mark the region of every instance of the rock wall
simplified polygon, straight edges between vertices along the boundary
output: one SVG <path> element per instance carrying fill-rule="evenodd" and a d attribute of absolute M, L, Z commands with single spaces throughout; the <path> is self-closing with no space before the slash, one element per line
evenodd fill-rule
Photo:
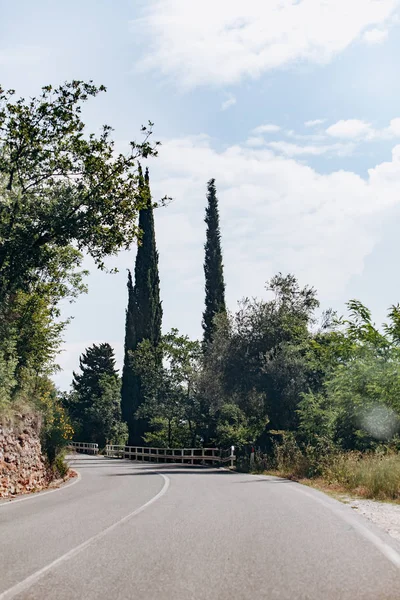
<path fill-rule="evenodd" d="M 8 422 L 0 422 L 0 498 L 7 498 L 18 494 L 31 492 L 47 487 L 49 480 L 49 475 L 41 448 L 39 435 L 40 424 L 34 416 L 19 416 Z"/>

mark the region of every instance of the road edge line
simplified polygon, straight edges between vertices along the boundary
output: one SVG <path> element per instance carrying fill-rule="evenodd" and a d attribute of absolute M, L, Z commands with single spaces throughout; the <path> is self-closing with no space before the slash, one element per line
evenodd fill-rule
<path fill-rule="evenodd" d="M 32 574 L 23 580 L 0 594 L 0 600 L 9 600 L 28 589 L 49 571 L 75 556 L 81 552 L 93 543 L 101 539 L 120 525 L 126 522 L 146 509 L 160 498 L 166 494 L 170 484 L 170 479 L 162 473 L 155 472 L 163 478 L 164 484 L 162 488 L 155 496 L 135 510 L 113 524 L 56 559 L 41 569 Z"/>
<path fill-rule="evenodd" d="M 311 492 L 307 487 L 297 482 L 290 482 L 295 484 L 295 489 L 301 493 L 314 500 L 331 511 L 337 516 L 349 524 L 363 537 L 367 540 L 397 568 L 400 568 L 400 554 L 393 548 L 367 527 L 359 521 L 350 513 L 347 514 L 346 507 L 338 503 L 340 507 L 336 507 L 334 503 L 338 502 L 327 496 L 328 502 L 324 497 L 324 493 L 320 491 L 322 498 L 316 493 Z M 260 480 L 264 480 L 269 476 L 252 475 Z"/>
<path fill-rule="evenodd" d="M 77 477 L 73 477 L 72 480 L 64 482 L 58 487 L 37 492 L 31 492 L 27 494 L 22 497 L 13 499 L 9 499 L 5 498 L 4 501 L 0 502 L 0 508 L 13 505 L 21 502 L 36 499 L 52 493 L 66 489 L 71 487 L 82 479 L 81 474 L 78 470 L 71 469 L 76 473 Z"/>

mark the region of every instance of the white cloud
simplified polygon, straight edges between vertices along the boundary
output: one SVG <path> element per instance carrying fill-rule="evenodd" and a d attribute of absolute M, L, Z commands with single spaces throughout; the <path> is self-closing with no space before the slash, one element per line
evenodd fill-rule
<path fill-rule="evenodd" d="M 150 159 L 151 184 L 154 199 L 168 193 L 175 199 L 167 208 L 155 211 L 157 241 L 160 258 L 160 274 L 164 313 L 163 325 L 166 331 L 175 326 L 192 337 L 201 336 L 201 315 L 204 308 L 204 280 L 203 267 L 205 234 L 204 217 L 206 182 L 212 177 L 216 178 L 220 209 L 228 307 L 234 311 L 238 299 L 244 296 L 264 296 L 264 282 L 278 271 L 295 273 L 302 283 L 315 285 L 323 304 L 329 306 L 341 304 L 348 283 L 363 272 L 365 260 L 383 236 L 380 220 L 387 210 L 400 204 L 400 146 L 395 147 L 390 161 L 373 166 L 364 179 L 350 170 L 322 173 L 292 158 L 277 155 L 268 148 L 250 148 L 244 145 L 235 145 L 218 152 L 209 137 L 202 135 L 164 141 L 157 159 Z M 124 311 L 126 306 L 126 266 L 133 267 L 134 252 L 119 255 L 116 265 L 121 271 L 114 277 L 92 270 L 89 294 L 79 300 L 80 308 L 71 326 L 76 332 L 59 360 L 65 371 L 56 378 L 60 385 L 68 387 L 80 353 L 90 344 L 98 340 L 99 315 L 104 317 L 101 331 L 102 341 L 109 341 L 116 350 L 119 368 L 123 354 Z M 83 330 L 87 333 L 85 341 L 77 342 Z M 97 308 L 96 314 L 91 310 L 95 303 Z"/>
<path fill-rule="evenodd" d="M 273 124 L 265 124 L 257 127 L 253 129 L 253 133 L 257 134 L 272 133 L 280 131 L 280 126 Z"/>
<path fill-rule="evenodd" d="M 326 133 L 303 134 L 299 134 L 292 130 L 290 130 L 285 132 L 286 136 L 293 139 L 305 141 L 310 142 L 323 142 L 327 140 L 327 136 Z"/>
<path fill-rule="evenodd" d="M 396 119 L 392 119 L 388 128 L 388 133 L 393 137 L 400 137 L 400 118 L 394 118 Z"/>
<path fill-rule="evenodd" d="M 375 28 L 370 30 L 369 30 L 364 33 L 363 38 L 364 41 L 369 44 L 377 44 L 381 43 L 387 39 L 388 35 L 388 30 L 386 29 L 381 29 Z"/>
<path fill-rule="evenodd" d="M 304 123 L 305 127 L 315 127 L 319 125 L 321 125 L 327 120 L 325 119 L 314 119 L 316 120 L 311 120 L 307 121 Z"/>
<path fill-rule="evenodd" d="M 237 101 L 235 97 L 231 94 L 229 94 L 226 100 L 222 102 L 221 109 L 224 111 L 231 107 L 231 106 L 235 105 Z"/>
<path fill-rule="evenodd" d="M 400 118 L 392 119 L 388 127 L 381 129 L 375 129 L 371 124 L 361 120 L 356 119 L 342 120 L 330 126 L 326 131 L 327 134 L 333 137 L 345 139 L 354 139 L 369 141 L 383 139 L 389 140 L 400 136 Z"/>
<path fill-rule="evenodd" d="M 157 214 L 157 233 L 160 252 L 162 280 L 167 278 L 174 291 L 186 280 L 191 281 L 187 291 L 192 308 L 201 314 L 203 298 L 203 281 L 202 266 L 204 235 L 203 217 L 205 201 L 205 181 L 215 176 L 220 203 L 224 256 L 229 306 L 234 309 L 237 298 L 262 294 L 265 281 L 277 271 L 294 272 L 304 281 L 315 285 L 327 303 L 341 295 L 352 277 L 362 273 L 366 257 L 371 253 L 381 234 L 377 221 L 386 209 L 400 204 L 400 145 L 394 148 L 392 161 L 372 167 L 365 179 L 350 170 L 324 174 L 291 158 L 277 155 L 269 149 L 234 145 L 222 151 L 215 150 L 209 140 L 198 144 L 195 139 L 180 138 L 164 142 L 158 157 L 151 166 L 153 191 L 156 196 L 161 195 L 168 189 L 175 199 L 168 209 Z"/>
<path fill-rule="evenodd" d="M 246 141 L 246 145 L 250 147 L 258 147 L 265 146 L 266 144 L 266 140 L 261 136 L 250 136 Z"/>
<path fill-rule="evenodd" d="M 327 130 L 327 134 L 333 137 L 343 138 L 348 139 L 354 139 L 364 137 L 374 137 L 374 130 L 371 125 L 371 124 L 361 120 L 355 119 L 350 119 L 348 120 L 341 120 L 334 124 L 330 126 Z"/>
<path fill-rule="evenodd" d="M 148 49 L 140 64 L 143 69 L 156 69 L 180 82 L 187 87 L 206 84 L 221 85 L 235 83 L 246 77 L 257 78 L 267 71 L 303 61 L 325 63 L 344 50 L 368 29 L 383 28 L 399 5 L 399 0 L 309 0 L 296 1 L 288 0 L 206 0 L 191 3 L 187 0 L 148 0 L 143 5 L 143 15 L 131 24 L 138 39 L 143 39 Z"/>
<path fill-rule="evenodd" d="M 340 144 L 342 143 L 323 145 L 300 145 L 291 143 L 284 141 L 278 141 L 274 142 L 269 142 L 267 146 L 271 148 L 275 151 L 290 157 L 305 155 L 312 155 L 316 156 L 326 154 L 333 154 L 339 156 L 345 156 L 351 154 L 354 149 L 354 144 Z"/>

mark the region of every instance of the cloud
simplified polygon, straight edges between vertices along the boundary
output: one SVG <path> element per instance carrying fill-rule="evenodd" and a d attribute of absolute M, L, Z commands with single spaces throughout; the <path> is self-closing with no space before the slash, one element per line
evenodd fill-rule
<path fill-rule="evenodd" d="M 253 129 L 253 133 L 257 134 L 272 133 L 280 131 L 280 126 L 273 124 L 265 124 L 257 127 Z"/>
<path fill-rule="evenodd" d="M 336 123 L 332 125 L 326 130 L 327 134 L 333 137 L 336 137 L 348 139 L 354 139 L 364 137 L 374 137 L 374 131 L 370 123 L 361 120 L 355 119 L 350 119 L 348 120 L 341 120 Z"/>
<path fill-rule="evenodd" d="M 270 147 L 252 148 L 245 145 L 233 145 L 222 151 L 215 150 L 211 141 L 203 138 L 199 144 L 195 138 L 181 138 L 164 141 L 159 156 L 151 167 L 153 192 L 156 197 L 168 190 L 176 199 L 167 209 L 157 214 L 157 230 L 162 280 L 168 280 L 173 290 L 182 289 L 183 282 L 189 282 L 185 288 L 185 299 L 200 316 L 203 302 L 203 275 L 202 271 L 204 231 L 205 182 L 215 176 L 220 204 L 224 259 L 229 307 L 234 310 L 237 298 L 263 294 L 264 282 L 277 271 L 294 272 L 302 281 L 315 285 L 325 301 L 331 303 L 342 294 L 351 278 L 362 273 L 365 260 L 380 239 L 379 216 L 389 209 L 400 204 L 400 146 L 394 147 L 391 161 L 373 166 L 365 179 L 354 172 L 341 170 L 330 173 L 322 173 L 292 158 L 277 155 Z"/>
<path fill-rule="evenodd" d="M 363 36 L 363 40 L 368 44 L 372 45 L 381 43 L 387 39 L 388 35 L 388 30 L 386 29 L 381 29 L 375 28 L 365 32 Z"/>
<path fill-rule="evenodd" d="M 330 136 L 345 139 L 357 139 L 367 141 L 382 139 L 387 139 L 389 140 L 400 136 L 400 118 L 392 119 L 388 127 L 381 129 L 375 129 L 371 124 L 361 120 L 355 119 L 341 120 L 329 127 L 325 132 Z"/>
<path fill-rule="evenodd" d="M 153 198 L 161 198 L 166 192 L 175 198 L 169 206 L 155 211 L 157 244 L 159 251 L 161 289 L 164 311 L 163 325 L 166 331 L 175 326 L 192 337 L 201 337 L 201 315 L 204 308 L 204 279 L 203 268 L 205 235 L 204 214 L 206 198 L 206 181 L 215 176 L 220 206 L 224 265 L 227 287 L 227 301 L 230 309 L 235 310 L 237 300 L 244 296 L 265 296 L 264 283 L 278 271 L 295 273 L 302 283 L 315 285 L 322 303 L 331 307 L 341 303 L 348 283 L 363 272 L 365 260 L 383 236 L 381 221 L 386 212 L 400 204 L 400 145 L 393 148 L 391 160 L 371 166 L 365 178 L 351 171 L 340 170 L 329 173 L 322 173 L 292 157 L 278 154 L 269 147 L 250 148 L 245 144 L 232 145 L 217 151 L 208 135 L 195 136 L 164 140 L 157 159 L 149 159 Z M 116 351 L 119 368 L 123 354 L 124 311 L 126 307 L 126 266 L 133 266 L 134 252 L 119 255 L 116 265 L 121 271 L 112 281 L 105 273 L 92 272 L 89 294 L 78 301 L 85 303 L 88 312 L 82 309 L 73 324 L 76 333 L 58 360 L 65 371 L 56 377 L 58 384 L 65 388 L 70 384 L 73 369 L 78 369 L 78 356 L 90 343 L 97 342 L 98 315 L 114 315 L 108 330 L 102 325 L 102 341 L 109 341 Z M 78 342 L 81 330 L 87 331 L 87 321 L 91 322 L 91 332 L 84 341 Z M 94 303 L 99 309 L 92 320 Z"/>
<path fill-rule="evenodd" d="M 367 30 L 384 27 L 399 6 L 399 0 L 312 0 L 247 0 L 204 0 L 200 2 L 189 2 L 185 0 L 148 0 L 143 5 L 141 17 L 131 23 L 136 39 L 143 40 L 147 49 L 140 63 L 140 68 L 146 70 L 156 70 L 185 86 L 212 85 L 221 86 L 238 82 L 244 78 L 258 78 L 267 71 L 295 64 L 301 61 L 323 64 L 328 62 L 344 50 Z"/>
<path fill-rule="evenodd" d="M 314 119 L 316 120 L 311 120 L 307 121 L 304 123 L 305 127 L 315 127 L 322 124 L 327 120 L 325 119 Z"/>
<path fill-rule="evenodd" d="M 277 141 L 273 142 L 269 142 L 268 146 L 277 152 L 291 157 L 295 156 L 308 155 L 316 156 L 326 154 L 333 154 L 339 156 L 345 156 L 351 154 L 354 149 L 354 144 L 340 144 L 342 143 L 323 145 L 299 145 L 283 141 Z"/>
<path fill-rule="evenodd" d="M 394 118 L 396 119 L 392 119 L 388 128 L 388 132 L 390 136 L 396 137 L 400 137 L 400 118 Z"/>
<path fill-rule="evenodd" d="M 235 97 L 231 94 L 229 94 L 227 99 L 222 103 L 221 108 L 224 111 L 231 107 L 231 106 L 235 105 L 237 101 Z"/>
<path fill-rule="evenodd" d="M 250 147 L 258 147 L 265 146 L 266 144 L 266 140 L 261 136 L 250 136 L 246 141 L 246 145 Z"/>

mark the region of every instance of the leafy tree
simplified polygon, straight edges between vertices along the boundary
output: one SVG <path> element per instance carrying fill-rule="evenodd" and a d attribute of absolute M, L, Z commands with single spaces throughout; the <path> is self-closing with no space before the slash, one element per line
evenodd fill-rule
<path fill-rule="evenodd" d="M 124 429 L 121 422 L 120 403 L 120 381 L 115 366 L 114 351 L 108 343 L 102 343 L 88 348 L 80 357 L 80 373 L 73 373 L 72 392 L 64 401 L 74 424 L 75 435 L 83 441 L 96 442 L 103 448 L 106 442 L 117 442 L 124 434 Z"/>
<path fill-rule="evenodd" d="M 352 300 L 348 303 L 349 318 L 337 320 L 338 330 L 327 334 L 328 343 L 323 346 L 324 336 L 319 336 L 314 345 L 314 350 L 323 347 L 324 354 L 319 353 L 318 358 L 323 357 L 326 373 L 319 393 L 313 392 L 306 393 L 299 405 L 300 433 L 308 443 L 315 444 L 323 437 L 345 449 L 362 449 L 370 448 L 382 441 L 391 439 L 400 429 L 400 353 L 398 331 L 398 307 L 391 307 L 389 314 L 389 324 L 384 325 L 381 332 L 372 322 L 370 312 L 360 301 Z"/>
<path fill-rule="evenodd" d="M 206 347 L 212 341 L 214 329 L 214 320 L 217 315 L 226 311 L 225 300 L 225 286 L 223 274 L 223 269 L 221 243 L 221 237 L 219 221 L 218 200 L 216 194 L 215 180 L 211 179 L 208 183 L 207 202 L 205 221 L 207 228 L 205 250 L 204 272 L 205 274 L 205 309 L 203 317 L 204 343 Z"/>
<path fill-rule="evenodd" d="M 82 104 L 104 90 L 104 86 L 96 87 L 92 82 L 72 81 L 56 88 L 45 86 L 38 98 L 13 100 L 14 90 L 0 92 L 0 300 L 13 290 L 23 288 L 48 275 L 47 270 L 57 254 L 58 249 L 73 245 L 91 255 L 99 266 L 103 268 L 103 257 L 129 246 L 137 237 L 136 215 L 142 200 L 138 193 L 137 158 L 154 154 L 156 149 L 149 144 L 148 137 L 151 133 L 151 125 L 143 130 L 146 136 L 142 145 L 132 142 L 130 155 L 115 155 L 110 126 L 105 125 L 99 137 L 93 134 L 84 137 L 84 124 L 81 118 Z"/>
<path fill-rule="evenodd" d="M 272 279 L 266 289 L 274 296 L 266 301 L 245 299 L 236 314 L 216 320 L 216 328 L 213 341 L 204 360 L 204 372 L 202 376 L 202 393 L 211 413 L 218 418 L 218 411 L 226 404 L 230 405 L 233 401 L 252 425 L 253 435 L 259 437 L 268 424 L 271 429 L 295 429 L 297 425 L 296 409 L 302 393 L 308 390 L 312 376 L 308 356 L 311 334 L 308 328 L 313 321 L 313 313 L 318 304 L 314 289 L 306 287 L 301 289 L 295 277 L 278 275 Z M 210 438 L 216 435 L 215 430 L 210 432 Z"/>
<path fill-rule="evenodd" d="M 139 346 L 135 354 L 136 367 L 141 376 L 145 401 L 138 411 L 139 415 L 145 415 L 149 420 L 149 429 L 145 437 L 146 442 L 164 446 L 183 445 L 196 446 L 199 442 L 202 425 L 202 416 L 197 394 L 197 380 L 200 367 L 201 348 L 199 342 L 190 340 L 187 336 L 181 336 L 175 328 L 168 334 L 163 337 L 160 343 L 156 349 L 148 340 L 143 341 Z"/>
<path fill-rule="evenodd" d="M 135 268 L 135 284 L 133 285 L 131 273 L 128 274 L 128 306 L 126 314 L 125 343 L 125 354 L 122 381 L 121 400 L 122 414 L 129 427 L 129 445 L 141 445 L 148 424 L 143 414 L 141 418 L 134 418 L 135 413 L 144 401 L 144 393 L 142 387 L 140 375 L 135 367 L 135 363 L 133 354 L 143 340 L 148 340 L 151 345 L 156 348 L 161 339 L 162 305 L 161 307 L 158 265 L 158 254 L 156 246 L 153 207 L 149 184 L 149 175 L 147 169 L 144 178 L 139 167 L 139 188 L 142 200 L 142 207 L 139 213 L 139 228 L 141 232 L 141 238 L 136 257 Z"/>
<path fill-rule="evenodd" d="M 84 102 L 104 91 L 105 87 L 74 80 L 58 87 L 44 86 L 39 97 L 28 99 L 15 99 L 14 90 L 0 90 L 0 364 L 0 383 L 3 390 L 2 405 L 11 405 L 33 379 L 52 373 L 64 323 L 60 322 L 59 303 L 66 299 L 72 300 L 85 289 L 83 281 L 84 272 L 80 270 L 83 251 L 91 255 L 100 268 L 104 268 L 104 258 L 130 246 L 140 233 L 135 220 L 143 200 L 138 190 L 137 162 L 139 158 L 157 154 L 156 146 L 149 143 L 152 125 L 142 128 L 145 140 L 140 144 L 132 142 L 128 155 L 115 153 L 111 127 L 105 125 L 99 135 L 86 134 L 81 112 Z"/>
<path fill-rule="evenodd" d="M 260 421 L 251 417 L 247 417 L 243 411 L 239 408 L 238 403 L 224 403 L 218 412 L 216 422 L 216 428 L 215 443 L 219 446 L 226 448 L 234 444 L 239 449 L 245 446 L 252 444 L 262 432 L 268 420 Z"/>

